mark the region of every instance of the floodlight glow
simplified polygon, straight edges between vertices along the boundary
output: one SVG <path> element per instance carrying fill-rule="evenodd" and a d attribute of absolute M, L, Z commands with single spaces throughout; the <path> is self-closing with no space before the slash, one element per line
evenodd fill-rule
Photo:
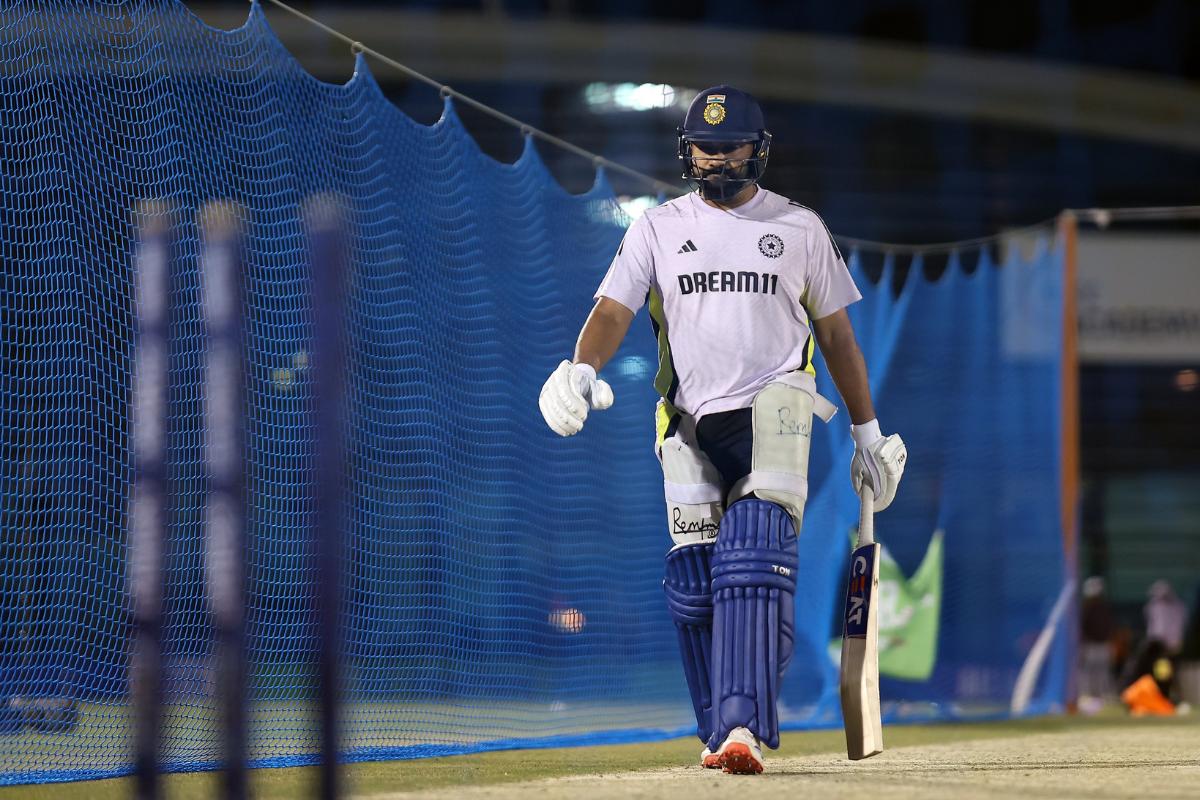
<path fill-rule="evenodd" d="M 653 364 L 649 359 L 639 356 L 627 356 L 617 360 L 613 366 L 615 373 L 623 378 L 634 380 L 643 380 L 653 375 Z"/>
<path fill-rule="evenodd" d="M 640 85 L 628 84 L 619 84 L 614 94 L 614 100 L 618 106 L 638 111 L 669 107 L 674 102 L 675 92 L 673 87 L 665 85 L 645 83 Z"/>
<path fill-rule="evenodd" d="M 597 82 L 586 85 L 583 92 L 585 102 L 594 112 L 637 111 L 671 108 L 681 104 L 685 106 L 693 92 L 683 88 L 664 84 L 642 83 L 644 84 L 622 83 L 616 84 Z"/>
<path fill-rule="evenodd" d="M 622 210 L 632 219 L 636 219 L 642 215 L 647 209 L 658 204 L 657 198 L 653 196 L 625 196 L 623 195 L 618 198 L 618 202 Z"/>

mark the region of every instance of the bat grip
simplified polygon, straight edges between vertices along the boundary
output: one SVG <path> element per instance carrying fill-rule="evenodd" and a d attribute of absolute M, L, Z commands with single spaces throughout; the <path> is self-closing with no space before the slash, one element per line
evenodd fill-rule
<path fill-rule="evenodd" d="M 864 485 L 860 493 L 860 511 L 858 547 L 874 543 L 873 518 L 873 490 Z"/>

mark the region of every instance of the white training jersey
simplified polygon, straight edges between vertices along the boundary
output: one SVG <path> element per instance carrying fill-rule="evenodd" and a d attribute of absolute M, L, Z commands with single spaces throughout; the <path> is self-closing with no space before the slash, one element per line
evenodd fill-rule
<path fill-rule="evenodd" d="M 816 212 L 760 187 L 750 201 L 730 211 L 705 204 L 695 192 L 648 210 L 630 226 L 596 295 L 617 301 L 635 312 L 647 302 L 659 345 L 659 371 L 654 385 L 670 405 L 698 419 L 707 414 L 749 407 L 755 394 L 770 382 L 792 372 L 812 386 L 812 343 L 808 320 L 823 318 L 862 298 L 827 228 Z"/>

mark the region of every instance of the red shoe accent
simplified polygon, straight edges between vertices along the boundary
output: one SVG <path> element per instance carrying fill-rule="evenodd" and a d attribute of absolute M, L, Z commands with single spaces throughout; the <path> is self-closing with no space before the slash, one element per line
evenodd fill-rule
<path fill-rule="evenodd" d="M 756 758 L 749 747 L 740 743 L 728 743 L 720 757 L 721 766 L 726 774 L 759 774 L 763 772 L 763 763 Z"/>

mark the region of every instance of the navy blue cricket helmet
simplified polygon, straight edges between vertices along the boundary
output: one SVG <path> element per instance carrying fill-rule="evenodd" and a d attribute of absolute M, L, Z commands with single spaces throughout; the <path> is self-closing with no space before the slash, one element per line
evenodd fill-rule
<path fill-rule="evenodd" d="M 748 186 L 760 180 L 766 168 L 772 135 L 766 130 L 762 112 L 756 99 L 747 93 L 728 85 L 718 85 L 700 92 L 690 105 L 683 124 L 678 130 L 678 156 L 684 164 L 683 177 L 706 199 L 722 201 L 731 199 Z M 724 155 L 745 144 L 754 144 L 752 157 L 733 165 L 726 161 L 716 169 L 700 170 L 696 164 L 690 147 L 694 144 L 705 153 L 715 156 Z"/>

